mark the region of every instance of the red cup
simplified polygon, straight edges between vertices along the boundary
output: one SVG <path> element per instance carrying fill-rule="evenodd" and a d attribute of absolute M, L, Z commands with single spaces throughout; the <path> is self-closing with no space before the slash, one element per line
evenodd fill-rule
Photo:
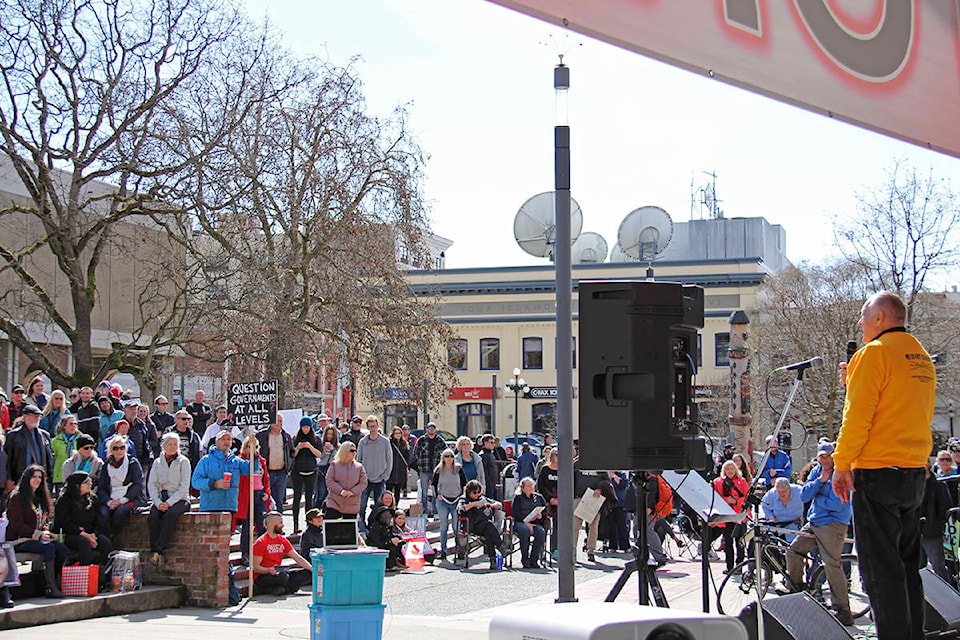
<path fill-rule="evenodd" d="M 223 475 L 223 479 L 229 482 L 230 481 L 232 477 L 232 473 L 228 472 L 225 472 Z"/>

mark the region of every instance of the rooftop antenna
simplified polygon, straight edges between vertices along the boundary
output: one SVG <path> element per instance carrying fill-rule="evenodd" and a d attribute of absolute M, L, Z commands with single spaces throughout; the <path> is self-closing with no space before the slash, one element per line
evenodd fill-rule
<path fill-rule="evenodd" d="M 539 257 L 548 257 L 553 262 L 555 253 L 556 220 L 555 209 L 555 192 L 550 191 L 538 194 L 530 198 L 519 208 L 514 221 L 514 235 L 519 247 L 529 254 Z M 582 229 L 582 214 L 579 204 L 571 198 L 571 246 L 575 243 Z"/>
<path fill-rule="evenodd" d="M 618 243 L 623 252 L 632 258 L 647 263 L 647 269 L 646 276 L 648 280 L 653 280 L 652 260 L 662 253 L 672 239 L 673 227 L 672 219 L 664 209 L 656 206 L 644 206 L 630 212 L 621 223 L 618 232 Z"/>

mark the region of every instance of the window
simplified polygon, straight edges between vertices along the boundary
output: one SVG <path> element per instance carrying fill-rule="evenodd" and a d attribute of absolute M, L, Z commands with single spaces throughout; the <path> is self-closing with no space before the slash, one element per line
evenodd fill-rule
<path fill-rule="evenodd" d="M 715 334 L 715 354 L 716 366 L 729 366 L 729 333 L 727 332 Z"/>
<path fill-rule="evenodd" d="M 457 436 L 470 436 L 472 439 L 481 434 L 490 432 L 491 428 L 491 405 L 483 403 L 466 403 L 457 406 Z"/>
<path fill-rule="evenodd" d="M 496 338 L 484 338 L 480 340 L 480 370 L 500 370 L 500 341 Z"/>
<path fill-rule="evenodd" d="M 468 344 L 466 339 L 459 338 L 457 339 L 452 339 L 448 341 L 448 365 L 455 370 L 466 370 L 467 366 Z"/>
<path fill-rule="evenodd" d="M 536 337 L 525 337 L 522 342 L 523 352 L 523 369 L 529 369 L 538 370 L 543 368 L 543 343 L 542 338 Z"/>
<path fill-rule="evenodd" d="M 555 433 L 557 420 L 556 409 L 557 405 L 554 401 L 547 403 L 537 403 L 532 405 L 532 412 L 533 432 L 538 433 Z"/>
<path fill-rule="evenodd" d="M 384 410 L 384 427 L 380 430 L 389 436 L 390 430 L 395 426 L 399 426 L 405 424 L 413 429 L 418 429 L 418 409 L 416 405 L 400 404 L 387 405 Z"/>

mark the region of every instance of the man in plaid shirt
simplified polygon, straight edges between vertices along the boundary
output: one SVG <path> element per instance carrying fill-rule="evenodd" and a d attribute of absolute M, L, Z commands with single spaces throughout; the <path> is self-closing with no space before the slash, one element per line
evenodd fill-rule
<path fill-rule="evenodd" d="M 447 446 L 444 440 L 437 435 L 437 425 L 432 422 L 426 425 L 425 435 L 417 440 L 412 455 L 415 470 L 419 473 L 419 499 L 425 512 L 429 517 L 433 517 L 435 510 L 435 497 L 431 500 L 428 495 L 428 491 L 434 468 L 440 463 L 442 453 Z"/>

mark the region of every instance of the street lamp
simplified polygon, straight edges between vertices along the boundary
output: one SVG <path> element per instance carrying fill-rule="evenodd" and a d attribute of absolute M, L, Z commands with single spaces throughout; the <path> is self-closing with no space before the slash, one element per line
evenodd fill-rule
<path fill-rule="evenodd" d="M 513 368 L 513 376 L 505 386 L 507 391 L 512 391 L 515 396 L 515 402 L 514 421 L 515 425 L 514 432 L 514 448 L 515 460 L 519 455 L 518 429 L 519 423 L 519 417 L 518 413 L 519 403 L 519 396 L 522 391 L 525 395 L 530 390 L 523 378 L 519 377 L 521 370 L 518 368 Z"/>

